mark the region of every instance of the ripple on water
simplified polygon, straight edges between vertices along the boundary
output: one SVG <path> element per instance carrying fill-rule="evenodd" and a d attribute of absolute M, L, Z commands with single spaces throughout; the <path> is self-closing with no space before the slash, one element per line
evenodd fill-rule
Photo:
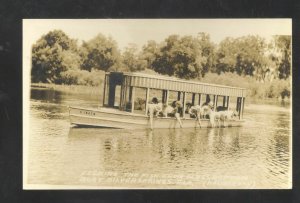
<path fill-rule="evenodd" d="M 121 176 L 126 173 L 132 173 L 154 175 L 160 175 L 161 179 L 174 180 L 168 174 L 181 176 L 185 179 L 191 179 L 194 185 L 184 185 L 178 178 L 174 178 L 176 184 L 156 184 L 150 186 L 161 188 L 167 187 L 188 188 L 267 188 L 286 188 L 290 186 L 290 176 L 289 172 L 291 167 L 290 144 L 291 135 L 289 111 L 275 109 L 264 106 L 258 110 L 245 109 L 244 117 L 246 121 L 245 127 L 239 128 L 163 130 L 156 129 L 152 131 L 142 130 L 124 130 L 97 128 L 70 128 L 67 106 L 77 101 L 69 95 L 56 96 L 56 102 L 37 99 L 31 102 L 30 115 L 30 131 L 28 165 L 28 183 L 51 184 L 65 184 L 105 186 L 118 186 L 118 183 L 86 183 L 79 181 L 82 174 L 89 171 L 114 172 Z M 148 186 L 150 184 L 133 184 L 124 185 L 129 187 Z M 89 103 L 88 100 L 81 99 L 78 103 Z"/>

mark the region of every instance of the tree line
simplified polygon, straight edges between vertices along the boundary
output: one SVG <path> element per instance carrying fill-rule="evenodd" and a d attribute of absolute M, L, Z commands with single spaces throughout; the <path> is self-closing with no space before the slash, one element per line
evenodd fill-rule
<path fill-rule="evenodd" d="M 139 50 L 136 44 L 130 44 L 121 52 L 116 41 L 110 37 L 99 34 L 89 41 L 84 41 L 79 45 L 78 41 L 69 37 L 62 30 L 53 30 L 41 37 L 32 47 L 32 65 L 31 78 L 32 82 L 37 82 L 63 84 L 99 85 L 101 81 L 99 70 L 106 71 L 137 71 L 152 70 L 160 74 L 172 76 L 187 79 L 196 79 L 201 80 L 208 72 L 220 74 L 227 73 L 233 73 L 239 75 L 252 77 L 261 82 L 276 79 L 288 79 L 291 74 L 291 36 L 273 36 L 272 42 L 267 42 L 263 37 L 250 35 L 236 38 L 229 37 L 217 44 L 213 43 L 208 33 L 198 33 L 197 36 L 187 36 L 171 35 L 161 42 L 150 40 Z"/>

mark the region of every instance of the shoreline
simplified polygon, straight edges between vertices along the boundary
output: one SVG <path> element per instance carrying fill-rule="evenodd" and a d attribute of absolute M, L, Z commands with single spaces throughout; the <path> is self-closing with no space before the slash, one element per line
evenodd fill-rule
<path fill-rule="evenodd" d="M 75 94 L 100 95 L 101 95 L 103 91 L 103 85 L 98 86 L 94 86 L 74 85 L 52 84 L 46 83 L 31 83 L 30 88 L 39 89 L 47 89 L 57 91 L 61 91 L 66 93 Z M 276 98 L 265 99 L 261 99 L 248 97 L 245 99 L 248 100 L 249 104 L 261 104 L 274 105 L 287 106 L 291 105 L 290 99 L 284 100 L 280 100 Z"/>
<path fill-rule="evenodd" d="M 102 85 L 98 86 L 93 86 L 75 85 L 64 85 L 58 84 L 40 83 L 31 83 L 30 88 L 39 89 L 47 89 L 57 91 L 61 91 L 66 93 L 77 94 L 85 94 L 100 95 L 103 91 L 103 87 Z"/>

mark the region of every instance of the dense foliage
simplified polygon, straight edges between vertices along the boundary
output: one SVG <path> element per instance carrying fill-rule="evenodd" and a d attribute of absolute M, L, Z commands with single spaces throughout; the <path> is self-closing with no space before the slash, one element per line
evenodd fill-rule
<path fill-rule="evenodd" d="M 32 82 L 39 82 L 60 83 L 62 82 L 61 73 L 69 69 L 79 69 L 80 62 L 80 58 L 78 54 L 77 48 L 77 44 L 75 40 L 71 39 L 63 32 L 58 30 L 54 30 L 43 36 L 33 45 L 32 52 Z"/>
<path fill-rule="evenodd" d="M 123 51 L 122 60 L 122 69 L 125 70 L 133 72 L 135 71 L 139 71 L 143 70 L 147 68 L 147 61 L 146 59 L 142 59 L 139 53 L 138 54 L 138 49 L 136 45 L 134 44 L 130 44 L 127 48 L 126 46 L 124 53 Z"/>
<path fill-rule="evenodd" d="M 87 42 L 83 42 L 82 46 L 80 48 L 80 52 L 82 59 L 82 61 L 81 68 L 90 71 L 94 68 L 95 69 L 107 71 L 112 70 L 117 70 L 121 58 L 120 53 L 117 47 L 117 43 L 111 38 L 106 38 L 104 35 L 100 34 L 91 40 Z"/>
<path fill-rule="evenodd" d="M 227 38 L 220 43 L 220 47 L 217 51 L 217 65 L 216 72 L 220 73 L 223 72 L 235 72 L 240 75 L 248 75 L 252 76 L 261 68 L 265 67 L 265 60 L 266 56 L 264 56 L 266 44 L 262 38 L 255 36 L 249 36 L 245 37 L 241 37 L 236 39 L 231 38 Z"/>
<path fill-rule="evenodd" d="M 283 79 L 287 79 L 290 75 L 291 68 L 291 37 L 289 36 L 275 36 L 274 39 L 274 43 L 275 43 L 274 47 L 276 48 L 279 53 L 277 59 L 277 60 L 279 64 L 278 68 L 279 74 L 279 78 Z"/>
<path fill-rule="evenodd" d="M 191 78 L 200 78 L 204 71 L 203 63 L 206 63 L 206 58 L 202 56 L 202 51 L 200 41 L 196 38 L 189 36 L 180 37 L 177 35 L 172 35 L 166 39 L 164 43 L 161 45 L 160 50 L 155 56 L 155 58 L 152 64 L 152 67 L 155 71 L 163 74 L 174 75 L 180 78 L 190 79 Z"/>
<path fill-rule="evenodd" d="M 130 44 L 121 52 L 118 48 L 118 44 L 111 37 L 107 37 L 101 34 L 86 42 L 82 42 L 80 46 L 77 41 L 68 37 L 65 33 L 59 30 L 55 30 L 44 35 L 33 45 L 32 52 L 32 82 L 37 82 L 61 84 L 73 84 L 97 86 L 101 83 L 101 79 L 100 75 L 105 71 L 154 71 L 159 74 L 174 76 L 181 78 L 205 81 L 209 78 L 225 75 L 231 80 L 239 76 L 237 86 L 241 86 L 242 83 L 241 78 L 250 78 L 252 86 L 253 94 L 259 95 L 261 90 L 265 93 L 259 97 L 266 98 L 271 98 L 281 96 L 289 96 L 290 89 L 285 81 L 290 78 L 291 70 L 291 36 L 274 36 L 272 41 L 267 43 L 265 39 L 261 37 L 252 35 L 235 38 L 226 38 L 218 44 L 212 43 L 208 34 L 204 33 L 199 33 L 195 36 L 187 36 L 171 35 L 161 42 L 150 40 L 139 50 L 136 44 Z M 224 77 L 215 78 L 215 82 L 222 81 Z M 260 89 L 262 82 L 264 88 Z"/>

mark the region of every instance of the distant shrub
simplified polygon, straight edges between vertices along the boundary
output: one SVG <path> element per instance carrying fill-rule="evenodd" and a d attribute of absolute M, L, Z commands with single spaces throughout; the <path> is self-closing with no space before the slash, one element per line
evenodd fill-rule
<path fill-rule="evenodd" d="M 66 71 L 61 73 L 61 79 L 60 83 L 69 85 L 74 84 L 78 84 L 78 79 L 79 79 L 81 74 L 79 70 L 68 70 Z"/>
<path fill-rule="evenodd" d="M 283 99 L 286 97 L 290 98 L 291 89 L 291 85 L 289 80 L 277 80 L 275 83 L 276 87 L 275 88 L 277 93 L 276 97 L 281 97 Z"/>
<path fill-rule="evenodd" d="M 62 80 L 61 82 L 62 84 L 73 85 L 71 84 L 79 85 L 98 86 L 102 83 L 104 76 L 104 72 L 102 71 L 98 71 L 92 70 L 91 72 L 84 70 L 67 70 L 69 71 L 62 72 L 61 75 Z"/>
<path fill-rule="evenodd" d="M 248 91 L 248 97 L 255 99 L 279 98 L 281 99 L 288 98 L 290 97 L 291 87 L 289 80 L 282 80 L 278 79 L 271 81 L 264 82 L 264 83 L 256 81 L 255 78 L 248 76 L 240 76 L 234 73 L 226 73 L 219 75 L 215 73 L 207 73 L 205 77 L 200 80 L 200 82 L 218 84 L 246 88 Z"/>
<path fill-rule="evenodd" d="M 220 75 L 215 73 L 207 73 L 204 78 L 199 79 L 201 80 L 194 79 L 194 81 L 199 81 L 204 83 L 208 83 L 224 85 L 238 87 L 247 88 L 247 97 L 254 99 L 286 99 L 290 97 L 291 91 L 291 85 L 289 80 L 275 79 L 271 82 L 267 81 L 263 83 L 258 81 L 254 78 L 249 76 L 241 76 L 235 73 L 228 72 Z M 96 86 L 100 86 L 102 84 L 104 77 L 105 73 L 106 72 L 92 69 L 91 72 L 84 70 L 75 70 L 71 69 L 61 73 L 61 84 L 74 85 Z M 137 98 L 135 102 L 135 109 L 139 110 L 143 109 L 145 105 L 145 101 L 141 98 Z M 161 75 L 150 69 L 145 70 L 140 72 L 143 73 L 155 75 Z M 127 108 L 130 108 L 131 104 L 128 104 Z"/>

